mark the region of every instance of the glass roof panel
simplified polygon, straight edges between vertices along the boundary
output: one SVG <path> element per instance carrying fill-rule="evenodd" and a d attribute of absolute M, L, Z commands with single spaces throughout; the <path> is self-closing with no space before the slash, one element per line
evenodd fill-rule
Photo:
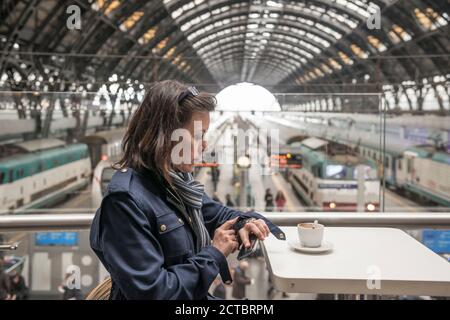
<path fill-rule="evenodd" d="M 277 51 L 292 58 L 292 66 L 301 66 L 307 64 L 308 60 L 316 59 L 317 65 L 302 74 L 301 78 L 295 77 L 299 81 L 308 81 L 341 70 L 344 65 L 353 65 L 355 58 L 367 59 L 369 55 L 387 51 L 392 44 L 381 35 L 368 33 L 365 29 L 361 32 L 355 33 L 356 38 L 343 50 L 339 49 L 329 50 L 341 39 L 353 32 L 354 28 L 362 27 L 370 16 L 380 10 L 378 3 L 383 1 L 359 0 L 313 0 L 309 1 L 265 0 L 242 1 L 233 3 L 215 1 L 193 0 L 185 3 L 175 0 L 162 0 L 165 6 L 191 45 L 203 59 L 219 55 L 221 50 L 241 50 L 242 55 L 260 58 L 271 51 Z M 412 14 L 418 25 L 427 30 L 434 30 L 448 24 L 448 15 L 436 13 L 432 8 L 413 8 Z M 394 44 L 412 40 L 411 28 L 406 29 L 398 24 L 393 24 L 386 34 Z M 160 42 L 157 48 L 167 44 Z M 153 39 L 154 33 L 146 37 Z M 243 63 L 235 66 L 244 67 Z M 392 2 L 384 0 L 384 4 Z M 108 4 L 116 1 L 107 1 Z"/>
<path fill-rule="evenodd" d="M 379 40 L 379 39 L 374 36 L 371 35 L 367 37 L 368 41 L 372 47 L 376 49 L 377 51 L 382 52 L 386 50 L 387 49 L 386 45 Z"/>
<path fill-rule="evenodd" d="M 132 15 L 127 18 L 120 26 L 121 29 L 125 31 L 132 29 L 135 24 L 141 19 L 144 14 L 144 12 L 140 11 L 135 11 Z"/>

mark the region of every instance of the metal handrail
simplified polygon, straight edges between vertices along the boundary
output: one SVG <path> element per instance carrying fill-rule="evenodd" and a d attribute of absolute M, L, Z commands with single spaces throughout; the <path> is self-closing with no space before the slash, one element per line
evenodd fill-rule
<path fill-rule="evenodd" d="M 19 245 L 19 243 L 15 242 L 17 243 L 7 244 L 0 244 L 0 251 L 12 251 L 17 250 L 17 249 Z"/>
<path fill-rule="evenodd" d="M 24 257 L 15 257 L 17 261 L 16 263 L 15 263 L 10 267 L 4 270 L 4 272 L 8 274 L 17 269 L 22 268 L 25 262 L 26 258 Z"/>
<path fill-rule="evenodd" d="M 260 212 L 275 224 L 279 226 L 294 226 L 301 222 L 312 221 L 317 220 L 321 223 L 327 226 L 376 227 L 392 227 L 409 229 L 436 228 L 450 228 L 450 212 L 442 213 L 377 213 L 335 212 L 331 213 L 323 212 L 319 213 L 315 212 Z M 60 230 L 89 230 L 94 215 L 86 213 L 73 214 L 61 214 L 47 214 L 5 215 L 0 216 L 0 232 L 31 231 L 29 232 Z"/>

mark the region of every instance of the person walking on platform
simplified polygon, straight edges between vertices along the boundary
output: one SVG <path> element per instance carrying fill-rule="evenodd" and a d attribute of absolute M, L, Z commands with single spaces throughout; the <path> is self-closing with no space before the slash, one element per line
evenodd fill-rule
<path fill-rule="evenodd" d="M 235 205 L 231 198 L 231 195 L 230 194 L 226 194 L 226 206 L 229 207 L 235 207 Z"/>
<path fill-rule="evenodd" d="M 279 190 L 276 195 L 275 200 L 277 208 L 278 211 L 280 212 L 284 210 L 285 202 L 286 204 L 286 199 L 283 192 L 280 190 Z"/>
<path fill-rule="evenodd" d="M 29 291 L 28 287 L 26 286 L 24 277 L 15 270 L 11 272 L 10 277 L 10 282 L 11 288 L 10 286 L 11 295 L 15 296 L 17 301 L 18 300 L 26 300 L 28 299 Z"/>
<path fill-rule="evenodd" d="M 134 112 L 123 139 L 122 148 L 122 157 L 114 166 L 117 170 L 113 175 L 101 204 L 92 221 L 90 236 L 91 247 L 112 277 L 98 285 L 102 288 L 106 282 L 110 288 L 109 299 L 143 299 L 154 300 L 163 299 L 194 300 L 218 299 L 208 292 L 215 278 L 220 274 L 222 281 L 229 284 L 232 280 L 226 258 L 238 249 L 239 239 L 246 248 L 250 246 L 249 236 L 253 234 L 260 240 L 264 240 L 271 232 L 279 239 L 285 239 L 283 232 L 269 220 L 256 212 L 243 212 L 231 209 L 211 199 L 204 191 L 204 185 L 195 180 L 192 171 L 207 146 L 205 135 L 210 123 L 210 112 L 215 109 L 216 101 L 214 96 L 173 80 L 155 82 L 149 87 L 141 104 Z M 177 141 L 172 140 L 174 135 L 179 137 Z"/>
<path fill-rule="evenodd" d="M 240 262 L 238 267 L 236 267 L 234 274 L 234 281 L 232 294 L 233 298 L 238 299 L 246 299 L 246 295 L 245 290 L 246 286 L 251 284 L 253 280 L 245 275 L 245 271 L 248 269 L 249 265 L 247 261 L 244 260 Z"/>
<path fill-rule="evenodd" d="M 215 166 L 212 166 L 211 169 L 211 175 L 213 186 L 213 190 L 216 191 L 217 191 L 217 185 L 219 181 L 220 175 L 220 170 L 218 166 L 216 166 L 217 164 L 215 161 L 214 163 Z"/>
<path fill-rule="evenodd" d="M 267 187 L 264 199 L 265 201 L 265 211 L 270 212 L 272 212 L 274 207 L 274 203 L 273 194 L 272 194 L 270 189 L 268 188 Z"/>

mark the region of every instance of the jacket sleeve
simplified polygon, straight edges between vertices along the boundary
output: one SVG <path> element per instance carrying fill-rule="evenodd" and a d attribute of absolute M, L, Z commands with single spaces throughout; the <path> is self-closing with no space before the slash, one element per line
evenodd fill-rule
<path fill-rule="evenodd" d="M 162 249 L 157 239 L 151 231 L 151 226 L 144 213 L 128 193 L 111 193 L 103 200 L 100 219 L 100 240 L 105 262 L 114 281 L 121 290 L 127 299 L 199 299 L 205 297 L 211 284 L 219 272 L 220 267 L 227 264 L 224 255 L 218 250 L 211 246 L 206 246 L 197 254 L 187 259 L 186 263 L 165 267 Z"/>
<path fill-rule="evenodd" d="M 213 238 L 214 232 L 217 228 L 221 226 L 224 222 L 234 218 L 239 217 L 237 224 L 237 229 L 239 229 L 243 226 L 246 219 L 251 218 L 262 219 L 265 221 L 271 232 L 275 237 L 281 240 L 285 240 L 285 235 L 281 229 L 279 228 L 269 220 L 260 214 L 253 211 L 245 212 L 234 210 L 225 206 L 220 203 L 213 200 L 204 192 L 203 199 L 202 212 L 204 219 L 205 225 L 208 230 L 210 234 L 211 238 Z"/>

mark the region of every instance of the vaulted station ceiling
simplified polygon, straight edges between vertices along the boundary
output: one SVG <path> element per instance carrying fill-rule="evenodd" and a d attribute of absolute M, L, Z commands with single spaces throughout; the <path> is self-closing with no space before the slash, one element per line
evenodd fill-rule
<path fill-rule="evenodd" d="M 8 84 L 16 90 L 41 88 L 46 84 L 54 89 L 66 91 L 74 87 L 89 85 L 92 91 L 112 77 L 119 74 L 119 81 L 145 83 L 160 79 L 175 78 L 202 86 L 213 92 L 230 84 L 246 81 L 260 84 L 274 91 L 302 92 L 306 90 L 336 92 L 355 81 L 394 84 L 449 74 L 449 2 L 428 0 L 312 0 L 299 1 L 263 0 L 244 1 L 234 0 L 102 0 L 80 1 L 42 0 L 2 0 L 0 15 L 0 74 L 5 81 L 9 74 L 10 82 L 3 81 L 4 86 Z M 67 7 L 74 4 L 81 8 L 81 30 L 68 30 L 67 25 Z M 381 12 L 381 29 L 368 29 L 367 20 Z M 40 80 L 38 87 L 22 88 L 23 79 L 30 80 L 30 75 Z"/>

